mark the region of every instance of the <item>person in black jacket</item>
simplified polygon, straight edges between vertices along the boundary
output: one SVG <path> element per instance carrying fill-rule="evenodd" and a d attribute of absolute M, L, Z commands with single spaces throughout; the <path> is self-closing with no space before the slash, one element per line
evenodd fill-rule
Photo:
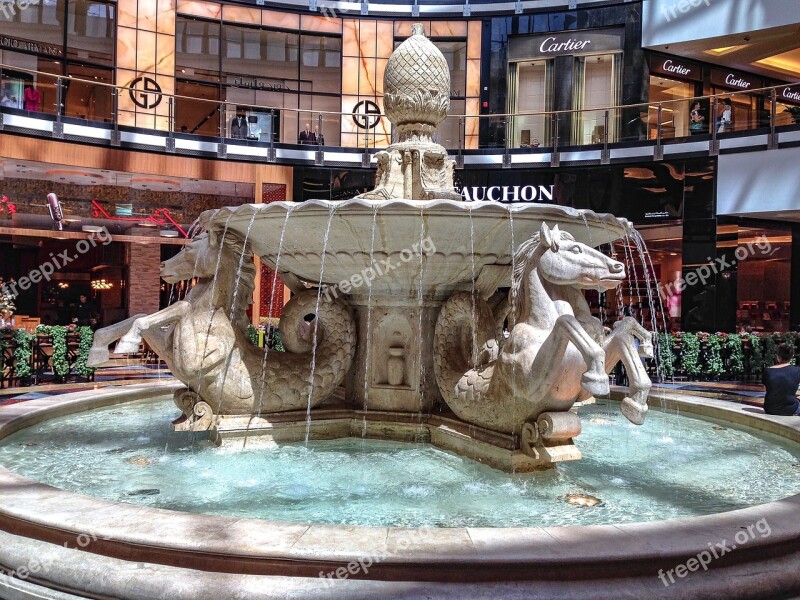
<path fill-rule="evenodd" d="M 299 144 L 316 144 L 317 142 L 315 134 L 311 131 L 309 122 L 305 124 L 305 129 L 300 132 L 298 137 L 299 139 Z"/>
<path fill-rule="evenodd" d="M 765 369 L 762 380 L 766 388 L 766 392 L 764 400 L 764 410 L 767 414 L 783 416 L 800 416 L 800 400 L 797 395 L 800 384 L 800 367 L 789 364 L 794 356 L 794 349 L 791 345 L 783 343 L 778 347 L 777 352 L 778 364 Z"/>
<path fill-rule="evenodd" d="M 231 137 L 235 139 L 245 139 L 248 134 L 248 124 L 246 118 L 242 115 L 236 115 L 231 122 Z"/>

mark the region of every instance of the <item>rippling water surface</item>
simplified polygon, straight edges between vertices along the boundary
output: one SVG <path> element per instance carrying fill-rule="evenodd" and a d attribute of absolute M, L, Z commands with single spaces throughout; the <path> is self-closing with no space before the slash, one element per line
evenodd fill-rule
<path fill-rule="evenodd" d="M 13 435 L 0 442 L 0 463 L 30 478 L 60 488 L 117 501 L 184 511 L 276 520 L 342 524 L 441 527 L 474 526 L 499 527 L 577 525 L 646 521 L 727 511 L 774 500 L 800 492 L 800 448 L 773 438 L 766 439 L 731 427 L 652 410 L 644 427 L 631 426 L 612 404 L 580 408 L 583 430 L 576 443 L 585 457 L 546 474 L 507 474 L 425 444 L 411 444 L 355 439 L 315 442 L 241 451 L 218 449 L 209 443 L 206 435 L 172 432 L 169 422 L 178 414 L 170 398 L 117 406 L 52 420 Z M 565 501 L 574 494 L 599 498 L 602 503 L 593 507 L 576 507 Z"/>

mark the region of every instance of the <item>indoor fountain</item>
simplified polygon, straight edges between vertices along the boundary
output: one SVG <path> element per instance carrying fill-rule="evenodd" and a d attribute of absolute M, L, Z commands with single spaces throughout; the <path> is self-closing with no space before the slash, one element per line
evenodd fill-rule
<path fill-rule="evenodd" d="M 652 357 L 651 334 L 628 316 L 606 334 L 583 297 L 582 289 L 610 290 L 625 281 L 625 266 L 594 248 L 632 234 L 630 223 L 614 217 L 550 205 L 462 202 L 452 183 L 454 162 L 431 138 L 449 108 L 450 78 L 446 60 L 418 27 L 390 58 L 385 75 L 385 110 L 400 140 L 377 154 L 376 189 L 348 201 L 281 202 L 208 211 L 199 220 L 203 230 L 183 252 L 162 265 L 162 278 L 171 284 L 195 278 L 198 282 L 186 298 L 155 314 L 138 316 L 96 333 L 93 362 L 107 361 L 109 343 L 121 337 L 116 353 L 136 353 L 143 338 L 186 386 L 174 394 L 182 415 L 175 421 L 176 430 L 209 431 L 218 443 L 281 442 L 361 435 L 385 439 L 423 440 L 510 472 L 552 468 L 557 462 L 581 458 L 574 441 L 582 426 L 572 404 L 609 393 L 608 373 L 621 359 L 631 376 L 631 393 L 621 404 L 623 415 L 638 425 L 644 421 L 650 382 L 639 356 Z M 271 266 L 296 293 L 286 308 L 279 327 L 286 353 L 263 351 L 248 343 L 246 309 L 252 298 L 253 254 Z M 318 410 L 331 405 L 352 411 L 329 415 Z M 443 411 L 455 413 L 446 420 L 428 418 Z M 502 337 L 504 322 L 509 324 L 509 338 Z"/>
<path fill-rule="evenodd" d="M 662 597 L 671 594 L 658 575 L 701 554 L 711 543 L 754 532 L 733 559 L 711 561 L 705 574 L 680 582 L 687 594 L 759 596 L 766 576 L 780 595 L 798 584 L 797 468 L 800 427 L 730 408 L 720 401 L 693 402 L 654 394 L 641 358 L 653 356 L 652 331 L 626 316 L 607 331 L 590 312 L 583 290 L 607 291 L 624 284 L 636 233 L 626 220 L 550 204 L 462 202 L 453 185 L 454 163 L 432 137 L 449 108 L 450 79 L 445 59 L 417 25 L 386 65 L 384 105 L 399 140 L 376 154 L 376 189 L 348 201 L 253 204 L 204 212 L 192 241 L 160 269 L 166 282 L 194 281 L 187 295 L 159 313 L 138 316 L 96 332 L 90 361 L 105 362 L 112 342 L 119 353 L 137 352 L 143 339 L 166 363 L 173 377 L 157 383 L 31 400 L 0 412 L 0 566 L 56 563 L 29 584 L 94 597 L 149 598 L 295 597 L 476 598 Z M 258 348 L 248 339 L 246 310 L 253 296 L 254 255 L 272 267 L 293 292 L 278 326 L 285 351 Z M 622 360 L 631 386 L 612 396 L 607 373 Z M 623 262 L 598 250 L 624 240 Z M 686 413 L 727 422 L 718 426 Z M 777 437 L 756 437 L 755 428 Z"/>

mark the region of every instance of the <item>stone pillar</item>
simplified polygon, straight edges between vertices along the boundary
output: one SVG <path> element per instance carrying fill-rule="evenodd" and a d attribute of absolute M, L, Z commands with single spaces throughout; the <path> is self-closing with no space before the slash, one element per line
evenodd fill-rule
<path fill-rule="evenodd" d="M 128 270 L 127 297 L 128 317 L 141 313 L 151 314 L 159 310 L 161 280 L 159 271 L 161 259 L 161 249 L 158 232 L 148 228 L 131 228 L 130 235 L 153 237 L 153 241 L 146 243 L 127 243 L 127 262 Z"/>
<path fill-rule="evenodd" d="M 441 399 L 433 368 L 433 342 L 435 325 L 443 300 L 424 298 L 421 308 L 417 297 L 372 296 L 371 307 L 368 297 L 353 295 L 346 298 L 354 310 L 357 323 L 359 344 L 353 366 L 346 381 L 346 396 L 360 409 L 366 405 L 369 410 L 426 413 Z M 398 359 L 402 359 L 404 367 L 396 374 Z"/>

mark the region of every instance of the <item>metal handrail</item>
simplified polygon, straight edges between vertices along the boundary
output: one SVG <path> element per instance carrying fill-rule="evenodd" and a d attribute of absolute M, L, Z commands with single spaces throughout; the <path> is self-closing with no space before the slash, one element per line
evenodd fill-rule
<path fill-rule="evenodd" d="M 510 113 L 496 113 L 476 115 L 472 114 L 448 114 L 449 119 L 464 119 L 465 125 L 467 119 L 510 119 L 522 117 L 548 117 L 557 123 L 562 115 L 570 115 L 584 113 L 594 113 L 599 114 L 607 112 L 613 115 L 613 111 L 632 110 L 638 108 L 646 110 L 639 112 L 644 112 L 654 109 L 661 115 L 664 106 L 688 102 L 690 106 L 695 102 L 709 100 L 715 108 L 719 98 L 731 98 L 741 95 L 751 96 L 755 94 L 761 94 L 771 99 L 771 123 L 774 123 L 774 112 L 779 89 L 800 86 L 799 82 L 790 82 L 743 91 L 733 91 L 672 100 L 659 101 L 656 105 L 652 102 L 605 106 L 588 109 L 569 109 L 546 111 L 526 111 Z M 349 112 L 303 109 L 206 99 L 172 93 L 160 92 L 164 98 L 175 100 L 187 100 L 215 104 L 222 112 L 228 104 L 242 104 L 261 112 L 273 114 L 277 111 L 290 114 L 294 113 L 308 115 L 326 115 L 342 118 L 350 118 L 354 114 Z M 113 111 L 118 111 L 118 95 L 123 92 L 132 92 L 134 88 L 70 76 L 61 75 L 0 63 L 0 72 L 7 69 L 53 79 L 57 92 L 61 91 L 60 80 L 67 79 L 80 83 L 98 87 L 106 87 L 112 89 L 112 95 L 116 96 Z M 713 119 L 709 119 L 709 133 L 715 134 Z M 111 122 L 116 125 L 118 120 L 112 112 Z M 662 123 L 660 116 L 656 125 L 660 132 Z M 58 109 L 55 114 L 60 117 L 62 111 Z M 171 120 L 171 131 L 176 123 Z M 716 113 L 715 109 L 709 117 L 713 117 Z M 375 115 L 380 119 L 385 115 Z"/>

